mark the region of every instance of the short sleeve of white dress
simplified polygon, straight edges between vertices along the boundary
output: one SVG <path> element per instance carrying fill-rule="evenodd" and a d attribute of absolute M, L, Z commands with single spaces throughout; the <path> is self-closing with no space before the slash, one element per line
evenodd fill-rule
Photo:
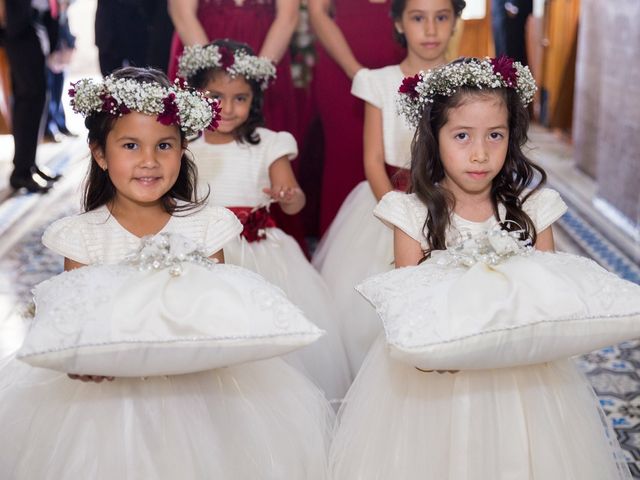
<path fill-rule="evenodd" d="M 529 215 L 533 222 L 538 233 L 543 231 L 550 226 L 562 216 L 567 211 L 568 207 L 562 199 L 557 191 L 548 188 L 544 188 L 535 192 L 527 199 L 523 205 L 524 211 Z"/>
<path fill-rule="evenodd" d="M 224 207 L 208 206 L 197 213 L 205 217 L 206 223 L 203 242 L 204 246 L 205 254 L 209 256 L 221 250 L 225 244 L 239 236 L 243 229 L 242 225 L 233 212 Z"/>
<path fill-rule="evenodd" d="M 296 158 L 298 154 L 297 144 L 293 136 L 287 132 L 276 132 L 266 129 L 259 129 L 259 133 L 261 138 L 261 142 L 264 154 L 263 162 L 267 168 L 274 162 L 280 158 L 285 157 L 290 161 Z"/>
<path fill-rule="evenodd" d="M 378 91 L 380 82 L 376 82 L 372 71 L 363 67 L 356 74 L 352 82 L 351 93 L 353 95 L 380 109 L 383 107 L 381 92 Z"/>
<path fill-rule="evenodd" d="M 374 215 L 391 228 L 396 227 L 421 244 L 424 249 L 424 244 L 426 239 L 423 232 L 423 228 L 427 214 L 426 208 L 418 198 L 413 194 L 408 194 L 396 191 L 391 191 L 384 195 L 374 210 Z"/>
<path fill-rule="evenodd" d="M 85 223 L 82 219 L 80 214 L 75 216 L 66 217 L 53 222 L 45 231 L 42 238 L 42 242 L 46 247 L 59 254 L 69 259 L 82 264 L 87 264 L 91 263 L 86 241 L 84 227 Z"/>

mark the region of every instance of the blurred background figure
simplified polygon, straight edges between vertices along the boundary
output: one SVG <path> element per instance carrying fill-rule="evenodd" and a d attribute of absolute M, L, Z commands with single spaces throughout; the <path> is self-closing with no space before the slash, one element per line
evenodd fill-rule
<path fill-rule="evenodd" d="M 310 19 L 318 40 L 318 60 L 314 74 L 313 87 L 324 138 L 324 154 L 320 204 L 319 235 L 327 229 L 348 193 L 364 178 L 362 137 L 363 139 L 364 101 L 351 95 L 351 80 L 358 70 L 365 68 L 378 68 L 399 62 L 404 56 L 404 51 L 393 39 L 394 32 L 390 16 L 390 1 L 350 0 L 309 0 Z"/>
<path fill-rule="evenodd" d="M 147 15 L 144 9 L 144 0 L 98 0 L 95 21 L 95 43 L 98 48 L 100 69 L 104 77 L 114 70 L 123 66 L 144 66 L 146 62 L 146 56 L 148 41 L 147 29 L 141 26 L 148 26 Z"/>
<path fill-rule="evenodd" d="M 491 8 L 492 22 L 492 28 L 494 37 L 495 51 L 496 57 L 504 54 L 520 62 L 524 65 L 528 65 L 528 61 L 526 49 L 526 28 L 527 20 L 533 11 L 533 0 L 492 0 Z"/>
<path fill-rule="evenodd" d="M 102 75 L 106 76 L 114 70 L 123 66 L 137 66 L 142 67 L 151 66 L 166 72 L 168 63 L 168 53 L 173 33 L 173 26 L 168 14 L 166 0 L 98 0 L 95 21 L 95 43 L 98 48 L 100 68 Z"/>
<path fill-rule="evenodd" d="M 62 0 L 59 4 L 59 9 L 57 13 L 57 42 L 52 47 L 46 62 L 47 66 L 47 77 L 48 107 L 46 111 L 46 120 L 44 134 L 45 141 L 60 142 L 64 136 L 76 136 L 67 127 L 63 101 L 63 94 L 65 79 L 65 69 L 70 63 L 75 47 L 75 36 L 70 32 L 67 11 L 70 2 Z M 52 22 L 56 20 L 52 18 Z"/>
<path fill-rule="evenodd" d="M 38 142 L 41 135 L 41 125 L 45 108 L 46 92 L 46 71 L 45 60 L 51 51 L 51 45 L 57 44 L 57 26 L 58 6 L 55 0 L 50 3 L 49 0 L 2 0 L 5 16 L 5 44 L 11 73 L 12 95 L 12 105 L 11 114 L 15 149 L 13 161 L 13 171 L 8 182 L 14 190 L 24 189 L 29 192 L 45 193 L 59 176 L 38 168 L 35 161 Z"/>

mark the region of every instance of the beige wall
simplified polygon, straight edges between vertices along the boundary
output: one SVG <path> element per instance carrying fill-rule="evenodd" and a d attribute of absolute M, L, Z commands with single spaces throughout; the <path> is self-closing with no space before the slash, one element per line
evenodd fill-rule
<path fill-rule="evenodd" d="M 634 223 L 640 220 L 640 0 L 617 0 L 613 2 L 598 0 L 582 0 L 580 15 L 580 25 L 577 54 L 573 125 L 576 161 L 579 167 L 595 179 L 598 186 L 598 195 L 618 209 Z"/>

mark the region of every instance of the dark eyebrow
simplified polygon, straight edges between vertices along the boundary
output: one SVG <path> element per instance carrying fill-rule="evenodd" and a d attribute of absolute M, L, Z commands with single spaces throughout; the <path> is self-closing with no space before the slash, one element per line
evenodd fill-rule
<path fill-rule="evenodd" d="M 140 141 L 139 139 L 134 137 L 128 136 L 117 137 L 116 141 L 120 142 L 125 141 L 133 143 L 139 143 Z M 172 140 L 177 141 L 179 137 L 175 136 L 167 136 L 157 140 L 157 142 L 165 142 L 169 140 Z"/>
<path fill-rule="evenodd" d="M 452 13 L 454 9 L 449 8 L 446 8 L 438 10 L 434 13 L 438 14 L 441 13 Z M 427 13 L 427 10 L 417 9 L 412 9 L 407 12 L 408 14 L 419 13 Z"/>

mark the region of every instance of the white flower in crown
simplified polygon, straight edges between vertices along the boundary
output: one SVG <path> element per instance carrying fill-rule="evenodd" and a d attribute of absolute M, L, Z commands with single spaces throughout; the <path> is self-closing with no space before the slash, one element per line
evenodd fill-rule
<path fill-rule="evenodd" d="M 69 93 L 73 110 L 86 117 L 100 112 L 104 112 L 119 117 L 132 111 L 157 116 L 158 121 L 165 125 L 177 125 L 187 135 L 193 135 L 203 130 L 217 128 L 220 117 L 218 102 L 207 97 L 199 91 L 189 88 L 186 83 L 177 81 L 172 87 L 165 87 L 155 82 L 142 82 L 128 78 L 117 78 L 108 75 L 101 83 L 90 79 L 82 79 L 72 84 Z"/>
<path fill-rule="evenodd" d="M 188 79 L 201 70 L 211 68 L 221 68 L 233 77 L 241 76 L 258 82 L 264 91 L 276 77 L 276 69 L 274 65 L 268 58 L 251 55 L 243 50 L 239 50 L 234 53 L 225 47 L 214 45 L 203 46 L 199 45 L 186 46 L 178 62 L 178 73 L 180 77 Z"/>
<path fill-rule="evenodd" d="M 402 114 L 411 126 L 417 126 L 421 117 L 425 104 L 433 102 L 435 96 L 452 96 L 460 87 L 467 86 L 481 89 L 514 88 L 525 106 L 531 102 L 537 89 L 535 82 L 529 68 L 503 55 L 497 58 L 469 59 L 448 64 L 426 72 L 421 72 L 414 76 L 405 78 L 398 91 L 400 95 L 397 103 L 398 113 Z"/>

